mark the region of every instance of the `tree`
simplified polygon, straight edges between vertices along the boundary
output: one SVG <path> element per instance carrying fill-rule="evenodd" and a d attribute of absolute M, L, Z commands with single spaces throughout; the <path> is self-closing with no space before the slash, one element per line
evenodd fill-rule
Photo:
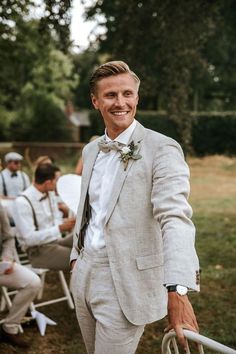
<path fill-rule="evenodd" d="M 0 9 L 0 65 L 2 69 L 0 73 L 0 114 L 1 139 L 34 139 L 52 139 L 52 135 L 44 126 L 52 126 L 52 116 L 58 125 L 53 130 L 55 139 L 59 139 L 66 135 L 63 131 L 65 119 L 63 114 L 65 101 L 71 98 L 73 88 L 78 79 L 72 72 L 72 63 L 69 54 L 66 54 L 69 44 L 70 1 L 46 0 L 41 4 L 42 15 L 40 19 L 33 19 L 32 14 L 37 5 L 34 0 L 3 0 Z M 35 135 L 33 130 L 37 128 L 40 133 Z M 61 129 L 57 129 L 60 124 Z M 63 49 L 63 53 L 59 48 Z"/>
<path fill-rule="evenodd" d="M 55 42 L 57 48 L 65 53 L 68 52 L 71 43 L 70 38 L 70 28 L 69 28 L 71 20 L 71 14 L 70 10 L 71 6 L 71 0 L 44 0 L 45 9 L 44 14 L 40 19 L 39 30 L 42 37 L 47 41 L 52 35 Z"/>
<path fill-rule="evenodd" d="M 93 71 L 95 67 L 99 65 L 103 60 L 103 56 L 99 55 L 97 51 L 92 49 L 88 49 L 82 53 L 76 54 L 72 56 L 74 71 L 74 73 L 78 73 L 79 77 L 78 85 L 73 89 L 74 95 L 74 102 L 73 102 L 75 106 L 81 109 L 91 107 L 90 90 L 89 85 L 89 81 Z"/>
<path fill-rule="evenodd" d="M 37 64 L 32 71 L 32 76 L 31 81 L 26 83 L 22 90 L 17 108 L 16 117 L 12 122 L 10 129 L 15 140 L 38 141 L 60 141 L 69 139 L 68 131 L 66 129 L 66 118 L 64 112 L 65 102 L 71 98 L 71 92 L 77 81 L 77 76 L 72 76 L 72 62 L 66 55 L 52 48 L 48 56 L 42 58 Z"/>
<path fill-rule="evenodd" d="M 127 61 L 134 70 L 138 73 L 142 80 L 141 96 L 146 108 L 153 109 L 160 108 L 161 101 L 167 109 L 171 119 L 177 122 L 182 138 L 181 142 L 186 151 L 191 151 L 191 127 L 189 118 L 190 100 L 192 92 L 191 80 L 194 70 L 202 71 L 207 69 L 207 59 L 203 55 L 203 49 L 210 36 L 214 34 L 215 29 L 219 16 L 220 2 L 192 1 L 187 2 L 183 0 L 176 2 L 169 0 L 164 1 L 158 0 L 140 1 L 130 0 L 129 2 L 105 0 L 101 0 L 87 8 L 87 18 L 94 18 L 104 15 L 105 19 L 106 34 L 98 36 L 96 44 L 100 49 L 100 53 L 108 53 L 111 59 L 121 59 Z"/>

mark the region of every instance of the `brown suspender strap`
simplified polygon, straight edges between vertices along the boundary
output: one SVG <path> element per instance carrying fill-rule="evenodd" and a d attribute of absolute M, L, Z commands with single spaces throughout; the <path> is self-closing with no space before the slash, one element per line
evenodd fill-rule
<path fill-rule="evenodd" d="M 25 198 L 27 200 L 31 207 L 32 211 L 32 212 L 34 223 L 36 230 L 37 232 L 39 229 L 38 224 L 35 211 L 33 207 L 32 203 L 29 198 L 25 195 L 21 195 L 21 197 Z"/>
<path fill-rule="evenodd" d="M 3 188 L 3 192 L 4 196 L 8 196 L 7 191 L 5 180 L 2 172 L 0 173 L 2 180 Z"/>

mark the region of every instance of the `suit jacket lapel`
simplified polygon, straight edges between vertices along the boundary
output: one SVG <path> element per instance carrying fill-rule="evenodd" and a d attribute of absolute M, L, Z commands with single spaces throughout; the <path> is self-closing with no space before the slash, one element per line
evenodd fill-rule
<path fill-rule="evenodd" d="M 114 183 L 111 194 L 110 201 L 108 205 L 107 213 L 106 215 L 105 224 L 107 223 L 113 211 L 116 204 L 123 185 L 128 174 L 134 162 L 136 163 L 136 161 L 132 159 L 130 159 L 126 171 L 124 170 L 124 166 L 123 162 L 120 162 L 120 165 L 115 178 Z M 145 129 L 141 124 L 137 122 L 137 125 L 131 137 L 129 143 L 134 140 L 134 144 L 139 146 L 135 153 L 138 153 L 141 147 L 141 142 L 145 135 Z"/>
<path fill-rule="evenodd" d="M 84 206 L 85 200 L 87 195 L 89 183 L 91 178 L 93 167 L 100 149 L 98 147 L 97 140 L 92 147 L 92 145 L 89 151 L 88 156 L 86 160 L 86 164 L 84 164 L 83 168 L 82 183 L 81 188 L 81 192 L 80 205 Z"/>

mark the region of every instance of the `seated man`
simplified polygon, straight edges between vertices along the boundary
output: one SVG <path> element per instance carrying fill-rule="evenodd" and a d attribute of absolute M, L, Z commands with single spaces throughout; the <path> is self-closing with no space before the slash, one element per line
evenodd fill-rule
<path fill-rule="evenodd" d="M 0 255 L 1 259 L 0 264 L 0 286 L 5 286 L 9 288 L 18 289 L 18 291 L 13 300 L 12 305 L 1 329 L 1 340 L 22 347 L 28 347 L 29 343 L 24 339 L 22 335 L 18 334 L 19 326 L 23 317 L 24 317 L 31 303 L 39 291 L 41 286 L 41 282 L 39 277 L 29 269 L 21 265 L 14 262 L 14 250 L 15 245 L 14 240 L 14 236 L 12 235 L 8 219 L 5 210 L 0 203 Z"/>
<path fill-rule="evenodd" d="M 0 172 L 0 197 L 7 199 L 14 199 L 18 196 L 30 185 L 30 181 L 28 176 L 25 172 L 21 171 L 21 161 L 24 159 L 21 155 L 15 152 L 10 152 L 5 155 L 5 161 L 6 165 L 5 169 Z"/>
<path fill-rule="evenodd" d="M 73 230 L 75 222 L 75 218 L 62 219 L 58 207 L 55 197 L 55 193 L 49 193 L 55 191 L 56 183 L 56 174 L 57 168 L 50 164 L 44 164 L 37 167 L 33 184 L 18 197 L 15 202 L 14 213 L 14 218 L 18 234 L 18 240 L 22 249 L 26 251 L 33 267 L 38 268 L 43 268 L 55 270 L 68 270 L 70 254 L 72 243 L 72 235 L 62 238 L 62 233 Z"/>

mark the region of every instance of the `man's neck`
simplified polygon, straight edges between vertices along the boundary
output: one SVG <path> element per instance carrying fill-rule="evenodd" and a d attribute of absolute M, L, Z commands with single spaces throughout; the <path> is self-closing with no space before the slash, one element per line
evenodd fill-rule
<path fill-rule="evenodd" d="M 16 173 L 20 170 L 17 169 L 14 169 L 13 167 L 13 169 L 8 167 L 5 168 L 11 173 Z"/>
<path fill-rule="evenodd" d="M 46 192 L 44 185 L 38 184 L 34 182 L 33 185 L 39 192 L 44 193 Z"/>
<path fill-rule="evenodd" d="M 106 133 L 108 137 L 112 140 L 114 140 L 126 130 L 127 130 L 134 121 L 134 119 L 130 124 L 130 125 L 122 129 L 123 128 L 116 128 L 110 127 L 106 127 Z"/>

